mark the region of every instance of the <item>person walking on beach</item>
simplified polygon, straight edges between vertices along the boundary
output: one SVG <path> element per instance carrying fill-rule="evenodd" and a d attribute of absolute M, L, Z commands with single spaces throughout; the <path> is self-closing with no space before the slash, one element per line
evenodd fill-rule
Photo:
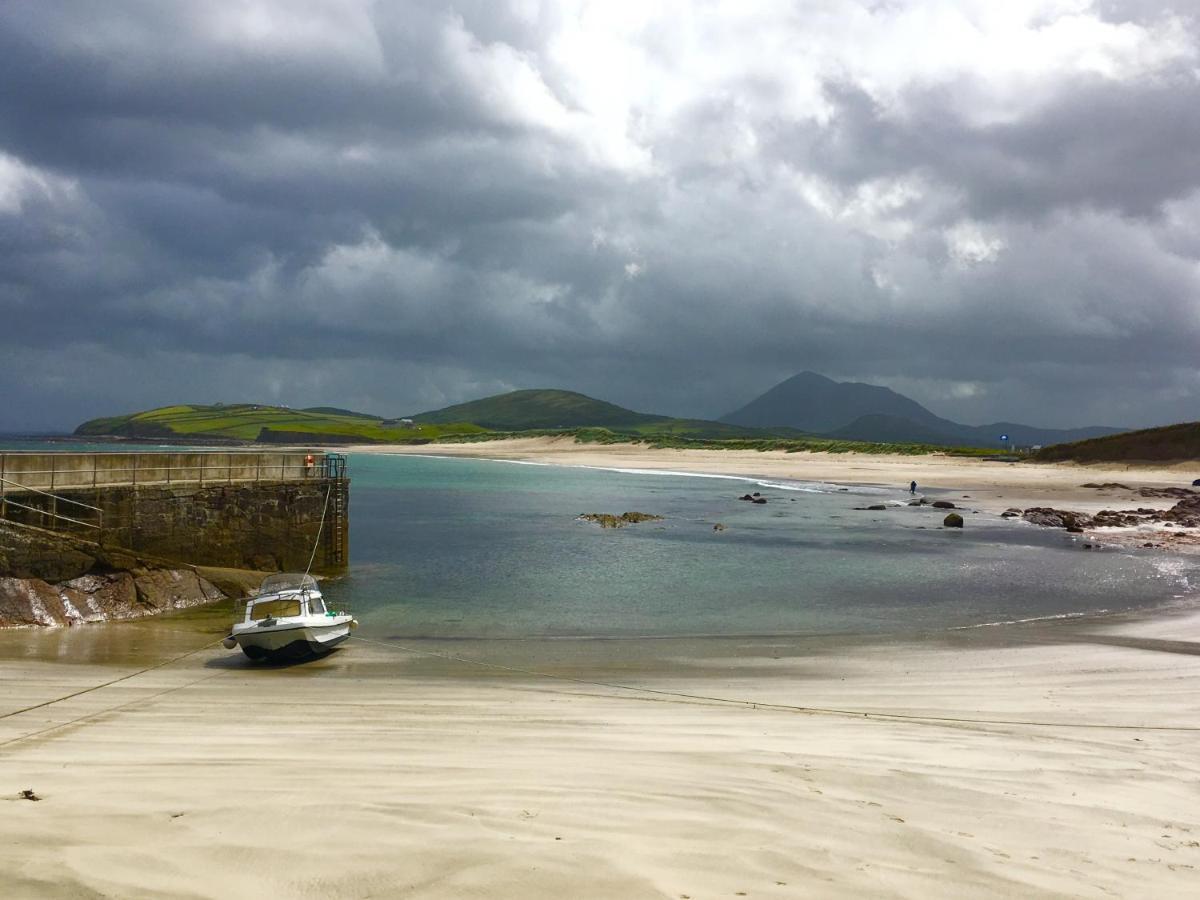
<path fill-rule="evenodd" d="M 914 479 L 910 484 L 910 494 L 915 495 L 917 488 L 917 484 Z"/>

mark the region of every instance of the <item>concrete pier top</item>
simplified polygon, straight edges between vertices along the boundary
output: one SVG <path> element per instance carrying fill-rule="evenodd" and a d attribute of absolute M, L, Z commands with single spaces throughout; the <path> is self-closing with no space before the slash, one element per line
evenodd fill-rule
<path fill-rule="evenodd" d="M 0 452 L 0 495 L 32 490 L 49 492 L 106 487 L 183 484 L 215 485 L 254 482 L 306 481 L 338 476 L 331 463 L 339 458 L 317 450 L 105 452 Z"/>

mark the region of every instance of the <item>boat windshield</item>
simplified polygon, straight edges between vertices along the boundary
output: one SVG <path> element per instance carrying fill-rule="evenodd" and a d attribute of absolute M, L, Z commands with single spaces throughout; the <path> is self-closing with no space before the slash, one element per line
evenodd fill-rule
<path fill-rule="evenodd" d="M 311 575 L 294 573 L 281 573 L 271 575 L 265 578 L 260 585 L 259 594 L 262 595 L 291 590 L 318 590 L 316 581 Z"/>
<path fill-rule="evenodd" d="M 274 599 L 252 604 L 247 616 L 248 621 L 259 621 L 270 618 L 300 617 L 301 613 L 300 601 L 296 599 Z"/>

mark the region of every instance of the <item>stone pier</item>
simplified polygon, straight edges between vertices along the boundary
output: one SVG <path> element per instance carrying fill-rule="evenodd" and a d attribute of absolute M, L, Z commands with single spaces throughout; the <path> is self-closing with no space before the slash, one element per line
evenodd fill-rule
<path fill-rule="evenodd" d="M 157 557 L 183 564 L 265 570 L 304 571 L 313 559 L 312 571 L 333 575 L 348 565 L 349 483 L 341 455 L 302 451 L 249 451 L 130 453 L 0 453 L 0 520 L 35 534 L 40 531 L 70 536 L 79 549 L 90 543 L 107 550 Z M 39 544 L 22 540 L 20 548 L 0 546 L 0 576 L 20 577 Z M 58 553 L 47 541 L 47 553 Z"/>

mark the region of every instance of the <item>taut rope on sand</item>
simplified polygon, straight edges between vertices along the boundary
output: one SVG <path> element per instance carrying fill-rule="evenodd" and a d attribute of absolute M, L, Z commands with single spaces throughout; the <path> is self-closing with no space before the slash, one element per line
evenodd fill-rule
<path fill-rule="evenodd" d="M 883 721 L 909 722 L 919 724 L 950 725 L 1022 726 L 1073 729 L 1100 729 L 1163 732 L 1200 732 L 1200 726 L 1168 726 L 1096 723 L 1053 722 L 1030 720 L 1011 720 L 874 712 L 828 707 L 804 706 L 695 694 L 585 679 L 477 660 L 448 653 L 409 647 L 395 643 L 375 640 L 355 635 L 352 639 L 411 654 L 435 657 L 476 666 L 576 684 L 651 695 L 637 699 L 671 702 L 705 703 L 813 715 L 823 715 Z"/>
<path fill-rule="evenodd" d="M 1 720 L 44 708 L 129 680 L 179 661 L 218 644 L 224 638 L 215 640 L 171 658 L 99 684 L 70 693 L 66 695 L 8 712 L 0 715 Z M 147 697 L 138 698 L 117 706 L 99 710 L 66 722 L 51 726 L 37 731 L 0 741 L 1 747 L 117 710 L 185 688 L 224 673 L 217 672 L 195 681 L 160 691 Z"/>

